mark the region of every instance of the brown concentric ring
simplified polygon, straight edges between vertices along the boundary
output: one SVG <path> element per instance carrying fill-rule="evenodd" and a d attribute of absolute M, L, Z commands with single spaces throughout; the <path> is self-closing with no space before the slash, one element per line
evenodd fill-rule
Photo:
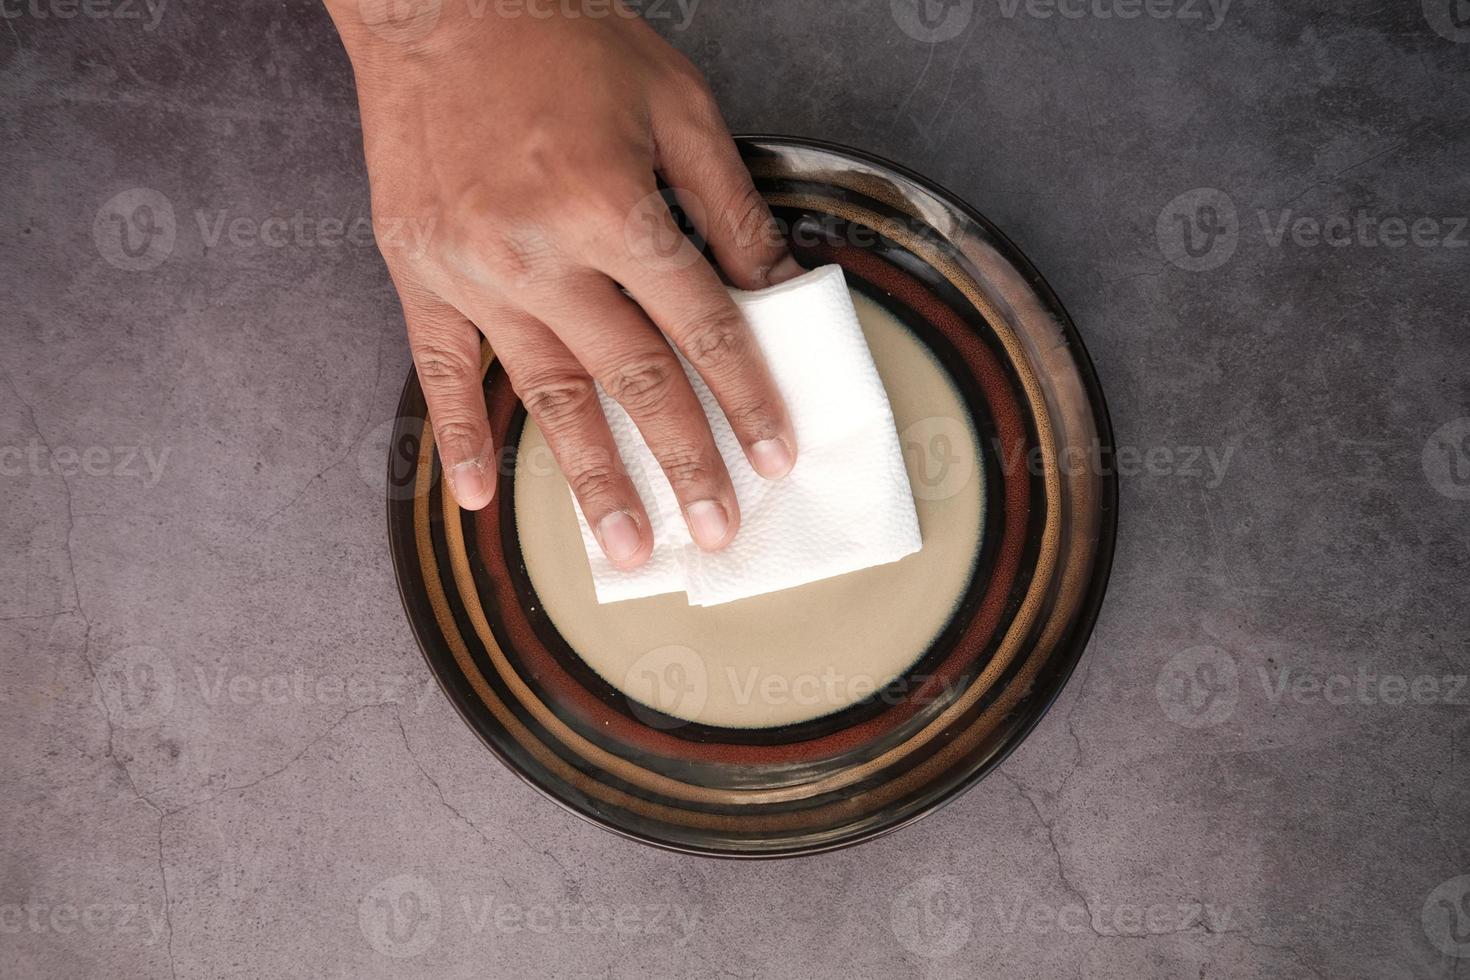
<path fill-rule="evenodd" d="M 1058 440 L 1051 406 L 1035 370 L 1077 372 L 1064 349 L 1028 347 L 1012 332 L 1009 319 L 1026 300 L 1024 285 L 1000 283 L 998 306 L 965 266 L 975 260 L 975 242 L 952 243 L 959 257 L 908 225 L 852 202 L 811 194 L 768 193 L 771 204 L 823 211 L 876 230 L 924 260 L 965 296 L 1000 340 L 1025 393 L 1041 449 L 1046 518 L 1031 583 L 997 652 L 971 685 L 917 732 L 873 759 L 840 768 L 798 785 L 743 790 L 704 786 L 647 767 L 599 747 L 573 730 L 524 683 L 500 648 L 479 601 L 456 506 L 441 492 L 442 527 L 448 554 L 436 555 L 430 529 L 435 470 L 432 432 L 423 430 L 412 510 L 419 571 L 437 626 L 461 673 L 512 746 L 542 767 L 546 775 L 591 801 L 591 815 L 632 835 L 718 851 L 734 850 L 738 841 L 801 832 L 840 835 L 843 828 L 867 828 L 881 811 L 930 786 L 977 750 L 1029 695 L 1032 682 L 1074 620 L 1086 587 L 1097 544 L 1097 481 L 1062 481 L 1058 471 L 1059 445 L 1069 445 L 1066 433 Z M 971 716 L 973 710 L 1024 648 L 1027 653 L 994 701 Z M 495 669 L 494 685 L 481 675 L 469 648 L 478 646 Z M 472 627 L 471 637 L 461 633 L 450 605 L 456 600 Z M 912 756 L 923 761 L 883 782 L 877 778 Z M 656 826 L 618 826 L 630 822 L 606 812 L 609 806 Z M 524 723 L 495 690 L 496 685 L 508 692 L 531 723 Z M 703 847 L 698 835 L 656 830 L 658 824 L 707 832 Z M 441 579 L 440 559 L 449 564 L 450 582 Z M 869 782 L 850 800 L 838 795 Z M 554 795 L 568 797 L 532 776 Z M 453 583 L 453 601 L 444 586 Z M 920 215 L 903 207 L 916 222 Z"/>
<path fill-rule="evenodd" d="M 622 747 L 671 759 L 744 766 L 807 762 L 871 744 L 924 707 L 937 705 L 946 692 L 955 692 L 960 676 L 991 643 L 995 631 L 1003 622 L 1025 547 L 1030 513 L 1027 424 L 1001 363 L 964 320 L 923 288 L 916 280 L 857 247 L 821 245 L 797 250 L 814 263 L 836 262 L 855 275 L 901 295 L 907 306 L 964 348 L 957 352 L 975 375 L 998 436 L 1003 524 L 996 557 L 975 613 L 942 660 L 903 698 L 873 717 L 808 740 L 759 744 L 696 740 L 648 725 L 606 704 L 571 675 L 538 635 L 523 602 L 496 602 L 494 618 L 502 642 L 544 698 L 548 690 L 556 700 L 555 707 L 585 735 L 620 755 Z M 504 508 L 489 508 L 474 515 L 474 543 L 487 571 L 481 587 L 506 596 L 516 593 L 505 548 Z M 518 403 L 507 385 L 490 385 L 487 392 L 492 431 L 498 434 L 509 428 L 509 416 Z"/>
<path fill-rule="evenodd" d="M 1025 390 L 1034 400 L 1032 410 L 1041 443 L 1050 516 L 1043 534 L 1043 545 L 1030 588 L 1011 631 L 990 664 L 960 697 L 907 742 L 876 758 L 798 786 L 759 790 L 716 789 L 688 784 L 660 774 L 601 749 L 572 729 L 535 695 L 507 661 L 486 619 L 469 567 L 458 509 L 449 496 L 443 496 L 446 532 L 455 582 L 480 644 L 518 700 L 548 733 L 591 764 L 627 783 L 677 800 L 743 806 L 791 801 L 834 792 L 861 781 L 894 764 L 946 729 L 982 697 L 1019 651 L 1043 605 L 1061 535 L 1056 499 L 1061 490 L 1054 462 L 1056 453 L 1041 389 L 1034 373 L 1024 361 L 1015 364 Z M 939 254 L 923 254 L 932 247 L 895 222 L 852 205 L 804 195 L 768 195 L 771 204 L 828 211 L 874 229 L 908 247 L 940 269 L 947 260 Z M 993 326 L 1011 356 L 1024 355 L 1010 330 L 978 288 L 957 284 Z M 432 430 L 424 435 L 424 456 L 432 449 Z"/>

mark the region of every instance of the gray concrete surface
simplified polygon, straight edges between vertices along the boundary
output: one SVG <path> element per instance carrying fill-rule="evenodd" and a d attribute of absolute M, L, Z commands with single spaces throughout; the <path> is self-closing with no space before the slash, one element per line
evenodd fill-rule
<path fill-rule="evenodd" d="M 908 0 L 798 0 L 659 5 L 659 29 L 709 71 L 734 129 L 823 136 L 900 160 L 953 188 L 1004 227 L 1049 277 L 1080 325 L 1108 390 L 1120 443 L 1141 453 L 1121 482 L 1125 522 L 1111 591 L 1084 664 L 1055 710 L 998 775 L 920 825 L 859 849 L 793 863 L 742 865 L 677 857 L 621 841 L 547 804 L 489 758 L 430 682 L 399 608 L 385 549 L 381 446 L 408 365 L 395 296 L 370 244 L 321 238 L 367 214 L 351 76 L 325 16 L 308 0 L 205 5 L 6 0 L 0 35 L 0 317 L 3 321 L 0 777 L 0 972 L 13 977 L 1070 977 L 1095 978 L 1470 977 L 1470 690 L 1464 685 L 1470 500 L 1470 246 L 1470 28 L 1456 28 L 1454 1 L 1313 3 L 940 2 L 937 19 L 915 20 Z M 152 205 L 157 236 L 140 255 L 126 252 L 109 215 Z"/>

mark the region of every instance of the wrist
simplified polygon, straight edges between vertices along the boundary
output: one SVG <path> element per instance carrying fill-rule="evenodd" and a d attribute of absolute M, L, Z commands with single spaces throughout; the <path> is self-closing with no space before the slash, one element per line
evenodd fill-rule
<path fill-rule="evenodd" d="M 467 39 L 485 27 L 471 14 L 468 5 L 437 0 L 323 0 L 361 83 L 384 72 L 397 73 L 405 63 L 428 61 L 465 44 Z"/>

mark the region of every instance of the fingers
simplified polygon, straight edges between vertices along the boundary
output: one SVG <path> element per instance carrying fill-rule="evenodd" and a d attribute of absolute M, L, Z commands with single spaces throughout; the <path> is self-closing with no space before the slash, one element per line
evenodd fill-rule
<path fill-rule="evenodd" d="M 632 418 L 668 480 L 678 499 L 693 541 L 704 550 L 720 550 L 732 540 L 739 526 L 739 507 L 725 464 L 716 446 L 703 409 L 676 356 L 646 316 L 607 278 L 590 272 L 564 283 L 562 295 L 548 308 L 534 310 L 543 321 L 551 323 L 572 354 Z"/>
<path fill-rule="evenodd" d="M 548 327 L 528 314 L 508 310 L 483 317 L 486 329 L 518 395 L 546 439 L 604 553 L 615 566 L 628 570 L 642 565 L 652 553 L 653 542 L 648 515 L 624 467 L 600 406 L 592 378 Z"/>
<path fill-rule="evenodd" d="M 482 389 L 480 334 L 473 324 L 452 307 L 436 299 L 405 293 L 402 297 L 414 363 L 425 397 L 436 442 L 454 499 L 465 510 L 480 510 L 493 499 L 496 476 L 492 443 Z"/>
<path fill-rule="evenodd" d="M 609 263 L 608 274 L 623 283 L 640 305 L 697 370 L 715 396 L 754 471 L 771 480 L 786 476 L 795 464 L 797 448 L 794 430 L 786 406 L 745 318 L 707 262 L 697 262 L 678 269 L 654 269 L 631 255 Z M 663 217 L 672 226 L 672 218 L 665 210 Z"/>
<path fill-rule="evenodd" d="M 720 268 L 736 287 L 749 290 L 764 288 L 793 279 L 806 271 L 789 252 L 788 246 L 763 197 L 757 191 L 714 100 L 702 82 L 695 79 L 677 91 L 677 102 L 654 119 L 659 157 L 656 164 L 700 234 L 709 242 Z"/>

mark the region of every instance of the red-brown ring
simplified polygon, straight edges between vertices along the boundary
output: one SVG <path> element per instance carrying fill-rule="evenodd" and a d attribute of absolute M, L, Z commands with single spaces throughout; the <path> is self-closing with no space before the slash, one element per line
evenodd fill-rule
<path fill-rule="evenodd" d="M 993 351 L 976 335 L 970 325 L 918 281 L 875 254 L 855 246 L 822 244 L 806 247 L 794 244 L 792 248 L 811 263 L 836 263 L 902 301 L 941 332 L 954 347 L 972 373 L 989 408 L 1001 447 L 1000 467 L 1004 483 L 1005 521 L 993 571 L 977 613 L 944 660 L 911 694 L 885 712 L 857 724 L 808 741 L 771 745 L 695 742 L 642 725 L 607 706 L 572 677 L 538 639 L 519 602 L 498 603 L 499 623 L 515 652 L 539 685 L 596 737 L 614 738 L 639 750 L 679 760 L 739 765 L 785 764 L 817 760 L 847 752 L 883 735 L 947 689 L 990 641 L 1004 613 L 1021 560 L 1029 514 L 1030 484 L 1026 468 L 1027 429 L 1010 381 Z M 494 590 L 501 595 L 514 594 L 502 544 L 500 510 L 492 506 L 479 511 L 474 519 L 477 544 Z M 496 445 L 503 445 L 519 402 L 508 384 L 493 386 L 487 401 Z"/>

